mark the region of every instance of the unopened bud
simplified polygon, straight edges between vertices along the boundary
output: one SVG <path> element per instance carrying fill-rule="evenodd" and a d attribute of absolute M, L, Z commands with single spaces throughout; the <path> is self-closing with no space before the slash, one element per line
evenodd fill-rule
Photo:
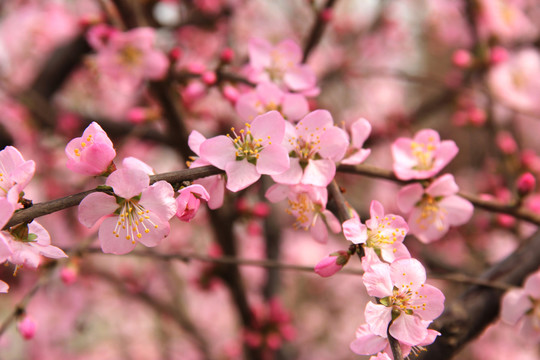
<path fill-rule="evenodd" d="M 77 280 L 78 276 L 78 271 L 75 267 L 71 266 L 67 266 L 69 267 L 65 267 L 60 270 L 60 277 L 62 281 L 65 285 L 70 285 L 74 283 Z"/>
<path fill-rule="evenodd" d="M 322 11 L 321 10 L 320 16 L 321 20 L 326 23 L 331 21 L 333 17 L 333 12 L 331 8 L 327 8 Z"/>
<path fill-rule="evenodd" d="M 25 340 L 29 340 L 33 338 L 35 334 L 36 328 L 36 324 L 34 320 L 30 317 L 26 315 L 25 315 L 23 319 L 18 322 L 17 326 L 18 330 L 22 336 Z"/>
<path fill-rule="evenodd" d="M 338 251 L 327 256 L 320 261 L 315 267 L 315 272 L 319 275 L 323 277 L 329 277 L 341 270 L 344 265 L 349 261 L 350 255 L 347 251 Z"/>
<path fill-rule="evenodd" d="M 221 53 L 220 58 L 223 63 L 231 63 L 234 58 L 234 51 L 230 48 L 225 48 Z"/>
<path fill-rule="evenodd" d="M 202 81 L 207 85 L 212 85 L 216 83 L 217 79 L 216 73 L 212 71 L 205 71 L 201 76 Z"/>
<path fill-rule="evenodd" d="M 517 188 L 518 194 L 522 197 L 527 195 L 534 191 L 536 186 L 536 180 L 534 176 L 529 172 L 526 172 L 519 177 L 517 181 Z"/>
<path fill-rule="evenodd" d="M 459 49 L 454 52 L 452 57 L 452 61 L 454 65 L 461 68 L 465 68 L 470 66 L 472 62 L 472 57 L 469 51 L 463 49 Z"/>
<path fill-rule="evenodd" d="M 494 64 L 498 64 L 507 60 L 508 56 L 508 51 L 504 48 L 500 46 L 496 46 L 491 49 L 490 54 L 490 58 L 489 56 L 490 63 Z"/>

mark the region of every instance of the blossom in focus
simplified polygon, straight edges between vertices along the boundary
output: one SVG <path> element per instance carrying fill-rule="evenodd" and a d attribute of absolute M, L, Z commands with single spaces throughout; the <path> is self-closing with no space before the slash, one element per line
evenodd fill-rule
<path fill-rule="evenodd" d="M 36 269 L 40 264 L 42 256 L 54 259 L 63 258 L 68 256 L 58 247 L 51 245 L 50 235 L 44 227 L 34 220 L 34 221 L 28 224 L 21 224 L 10 229 L 9 232 L 3 231 L 1 236 L 6 240 L 12 253 L 6 260 L 15 265 L 17 269 L 24 266 Z"/>
<path fill-rule="evenodd" d="M 369 122 L 364 118 L 360 118 L 354 122 L 351 126 L 350 130 L 351 136 L 350 144 L 342 161 L 341 159 L 341 164 L 352 165 L 360 164 L 368 157 L 371 152 L 371 149 L 363 149 L 363 145 L 365 141 L 371 133 L 371 126 Z"/>
<path fill-rule="evenodd" d="M 112 161 L 116 155 L 112 142 L 108 137 L 105 131 L 96 122 L 92 122 L 84 131 L 82 137 L 75 138 L 68 143 L 65 149 L 65 152 L 68 158 L 67 167 L 71 170 L 78 173 L 86 175 L 99 175 L 107 171 L 111 165 Z"/>
<path fill-rule="evenodd" d="M 343 230 L 345 238 L 355 244 L 365 244 L 365 247 L 372 248 L 379 257 L 384 261 L 391 262 L 398 258 L 407 257 L 411 257 L 403 242 L 409 228 L 404 219 L 400 216 L 392 214 L 385 214 L 382 204 L 375 200 L 371 202 L 370 211 L 371 218 L 366 221 L 366 225 L 361 224 L 359 217 L 355 216 L 343 223 Z"/>
<path fill-rule="evenodd" d="M 18 203 L 20 194 L 33 177 L 35 170 L 35 162 L 32 160 L 25 161 L 20 152 L 14 146 L 6 146 L 0 153 L 0 198 L 7 198 L 9 202 L 15 205 Z"/>
<path fill-rule="evenodd" d="M 407 138 L 399 138 L 392 144 L 393 168 L 395 175 L 401 180 L 422 179 L 426 179 L 435 175 L 451 161 L 457 155 L 458 148 L 453 140 L 449 140 L 440 141 L 439 135 L 435 130 L 429 129 L 425 129 L 416 133 L 413 139 Z"/>
<path fill-rule="evenodd" d="M 206 190 L 203 186 L 198 184 L 194 184 L 179 190 L 179 195 L 176 199 L 178 209 L 177 210 L 176 215 L 180 220 L 188 222 L 192 220 L 200 207 L 201 199 L 207 201 L 210 199 L 210 196 Z"/>
<path fill-rule="evenodd" d="M 248 72 L 249 79 L 257 83 L 264 82 L 271 82 L 295 92 L 302 92 L 313 96 L 317 95 L 319 91 L 316 87 L 316 77 L 312 69 L 307 65 L 302 63 L 302 51 L 298 44 L 292 40 L 288 39 L 281 42 L 273 47 L 268 41 L 258 38 L 252 38 L 249 42 L 248 49 L 250 62 Z"/>
<path fill-rule="evenodd" d="M 147 27 L 140 27 L 126 32 L 116 31 L 109 31 L 105 39 L 100 42 L 94 40 L 97 36 L 93 36 L 92 31 L 98 31 L 101 35 L 104 31 L 102 26 L 95 30 L 91 29 L 88 36 L 97 53 L 96 63 L 100 71 L 114 78 L 125 76 L 133 79 L 137 82 L 144 79 L 156 80 L 160 79 L 165 75 L 169 65 L 169 61 L 164 53 L 154 48 L 155 38 L 156 34 L 154 29 Z"/>
<path fill-rule="evenodd" d="M 368 302 L 365 311 L 365 318 L 371 332 L 382 337 L 386 337 L 387 331 L 399 341 L 407 345 L 414 346 L 420 344 L 428 335 L 427 325 L 440 315 L 444 308 L 444 296 L 440 290 L 435 287 L 425 283 L 426 279 L 426 273 L 424 268 L 418 260 L 412 258 L 395 260 L 392 264 L 381 263 L 372 265 L 363 277 L 363 281 L 369 295 L 379 299 L 379 303 Z"/>
<path fill-rule="evenodd" d="M 279 184 L 275 184 L 267 190 L 265 196 L 271 202 L 278 202 L 287 199 L 289 207 L 285 211 L 295 217 L 297 221 L 292 225 L 296 229 L 300 229 L 309 230 L 313 238 L 320 242 L 326 242 L 328 238 L 327 225 L 333 233 L 339 233 L 341 230 L 341 226 L 338 220 L 333 213 L 326 209 L 327 199 L 328 196 L 326 187 L 320 187 L 304 185 L 291 186 Z"/>
<path fill-rule="evenodd" d="M 335 176 L 336 168 L 335 162 L 339 161 L 344 157 L 349 143 L 347 135 L 343 130 L 335 126 L 331 114 L 325 110 L 316 110 L 308 114 L 295 125 L 287 123 L 284 145 L 290 155 L 290 168 L 281 174 L 273 175 L 272 178 L 278 183 L 292 185 L 300 184 L 318 186 L 327 186 Z"/>
<path fill-rule="evenodd" d="M 459 188 L 455 182 L 454 177 L 450 174 L 446 174 L 434 180 L 425 190 L 419 183 L 408 185 L 401 189 L 397 198 L 397 204 L 400 210 L 405 213 L 409 213 L 408 223 L 411 233 L 415 235 L 419 240 L 425 243 L 429 243 L 439 239 L 447 233 L 450 226 L 459 226 L 469 221 L 472 216 L 474 209 L 473 205 L 468 201 L 457 195 Z"/>
<path fill-rule="evenodd" d="M 87 227 L 92 227 L 100 218 L 105 218 L 100 226 L 98 235 L 103 253 L 124 254 L 129 252 L 135 248 L 137 242 L 149 247 L 157 246 L 170 232 L 169 219 L 176 214 L 177 207 L 172 186 L 164 181 L 159 181 L 150 186 L 149 167 L 134 159 L 128 162 L 124 161 L 124 168 L 115 171 L 107 178 L 106 185 L 112 188 L 114 192 L 114 196 L 101 192 L 95 192 L 85 197 L 80 204 L 78 216 L 80 222 Z"/>
<path fill-rule="evenodd" d="M 193 184 L 199 184 L 205 188 L 209 195 L 208 206 L 211 209 L 216 209 L 222 206 L 224 197 L 225 181 L 223 174 L 218 174 L 194 180 Z M 202 134 L 195 130 L 193 130 L 188 139 L 188 144 L 191 150 L 198 156 L 200 155 L 200 145 L 207 140 Z M 191 157 L 192 161 L 187 162 L 190 168 L 202 167 L 200 166 L 212 165 L 206 160 L 199 157 Z"/>
<path fill-rule="evenodd" d="M 286 171 L 289 167 L 289 158 L 287 150 L 282 144 L 285 131 L 285 121 L 279 112 L 271 111 L 255 118 L 251 124 L 246 123 L 246 129 L 240 130 L 238 135 L 233 129 L 235 138 L 222 135 L 208 139 L 200 145 L 200 156 L 211 164 L 225 171 L 227 175 L 227 189 L 234 192 L 244 189 L 257 181 L 262 174 L 271 175 L 277 175 Z"/>
<path fill-rule="evenodd" d="M 519 323 L 521 335 L 525 338 L 536 340 L 540 339 L 540 271 L 537 271 L 527 277 L 522 288 L 511 289 L 505 293 L 502 299 L 500 316 L 502 321 L 510 325 L 515 325 Z"/>
<path fill-rule="evenodd" d="M 237 112 L 243 120 L 250 122 L 257 116 L 273 110 L 277 110 L 282 114 L 284 118 L 290 121 L 297 121 L 307 114 L 309 110 L 309 106 L 307 101 L 303 95 L 284 92 L 277 85 L 267 82 L 258 84 L 254 91 L 240 95 L 236 102 L 235 107 Z"/>
<path fill-rule="evenodd" d="M 323 277 L 328 277 L 333 275 L 342 269 L 344 265 L 349 261 L 350 255 L 347 251 L 338 251 L 327 256 L 317 263 L 314 269 L 317 274 Z"/>

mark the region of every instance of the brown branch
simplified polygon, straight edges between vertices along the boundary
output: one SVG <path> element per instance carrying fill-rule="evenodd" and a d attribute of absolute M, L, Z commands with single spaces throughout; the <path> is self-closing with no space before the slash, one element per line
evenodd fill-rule
<path fill-rule="evenodd" d="M 5 227 L 6 228 L 25 222 L 30 222 L 35 218 L 56 212 L 77 205 L 88 195 L 95 192 L 110 192 L 100 188 L 90 190 L 53 200 L 32 205 L 31 207 L 16 212 L 8 222 Z M 182 183 L 184 181 L 191 181 L 196 179 L 221 173 L 222 171 L 212 166 L 206 166 L 202 167 L 182 170 L 154 175 L 150 177 L 152 183 L 162 180 L 166 181 L 174 185 Z"/>
<path fill-rule="evenodd" d="M 493 212 L 507 214 L 519 219 L 527 221 L 535 224 L 540 225 L 540 215 L 523 207 L 517 207 L 513 204 L 505 204 L 498 201 L 484 199 L 478 196 L 461 192 L 457 194 L 470 202 L 476 207 Z M 370 177 L 384 179 L 396 182 L 402 184 L 407 184 L 415 181 L 404 181 L 397 178 L 391 170 L 382 169 L 369 165 L 359 164 L 361 165 L 340 165 L 337 170 L 340 172 L 363 175 Z"/>
<path fill-rule="evenodd" d="M 327 0 L 326 4 L 322 8 L 318 13 L 317 11 L 317 17 L 308 37 L 304 48 L 303 53 L 302 63 L 306 62 L 309 56 L 312 51 L 317 45 L 322 37 L 324 31 L 326 27 L 327 22 L 321 14 L 325 11 L 329 11 L 335 4 L 336 0 Z"/>

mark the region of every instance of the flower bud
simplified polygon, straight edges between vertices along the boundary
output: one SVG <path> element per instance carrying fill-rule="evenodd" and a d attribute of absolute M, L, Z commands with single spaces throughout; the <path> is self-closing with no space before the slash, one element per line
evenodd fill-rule
<path fill-rule="evenodd" d="M 216 73 L 212 71 L 205 71 L 201 76 L 202 81 L 207 85 L 212 85 L 216 83 L 217 79 Z"/>
<path fill-rule="evenodd" d="M 341 270 L 343 266 L 347 263 L 350 257 L 349 253 L 345 251 L 338 251 L 327 256 L 320 261 L 315 267 L 315 272 L 319 275 L 323 277 L 329 277 Z"/>
<path fill-rule="evenodd" d="M 534 191 L 536 186 L 536 180 L 534 176 L 529 172 L 526 172 L 519 177 L 517 181 L 517 188 L 518 194 L 522 197 L 527 195 Z"/>
<path fill-rule="evenodd" d="M 491 64 L 498 64 L 505 61 L 508 57 L 508 51 L 504 48 L 500 46 L 496 46 L 491 49 L 489 59 Z"/>
<path fill-rule="evenodd" d="M 333 17 L 333 12 L 331 8 L 327 8 L 320 12 L 320 17 L 323 22 L 327 23 L 331 21 Z"/>
<path fill-rule="evenodd" d="M 220 58 L 223 63 L 230 63 L 234 58 L 234 51 L 230 48 L 225 48 L 221 53 Z"/>
<path fill-rule="evenodd" d="M 77 280 L 78 276 L 78 270 L 73 266 L 67 266 L 69 267 L 65 267 L 60 270 L 60 277 L 62 281 L 65 285 L 70 285 L 74 283 Z"/>
<path fill-rule="evenodd" d="M 18 330 L 22 336 L 25 340 L 29 340 L 33 338 L 35 334 L 36 328 L 36 324 L 34 320 L 30 317 L 26 315 L 25 315 L 23 319 L 18 322 L 17 326 Z"/>
<path fill-rule="evenodd" d="M 456 66 L 461 68 L 465 68 L 470 66 L 472 62 L 472 57 L 469 51 L 463 49 L 459 49 L 454 52 L 452 56 L 452 63 Z"/>

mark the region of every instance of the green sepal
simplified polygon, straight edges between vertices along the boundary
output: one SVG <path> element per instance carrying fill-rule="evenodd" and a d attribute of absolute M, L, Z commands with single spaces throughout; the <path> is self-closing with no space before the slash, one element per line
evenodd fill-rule
<path fill-rule="evenodd" d="M 391 301 L 389 296 L 379 299 L 380 304 L 381 304 L 387 307 L 391 305 Z"/>

